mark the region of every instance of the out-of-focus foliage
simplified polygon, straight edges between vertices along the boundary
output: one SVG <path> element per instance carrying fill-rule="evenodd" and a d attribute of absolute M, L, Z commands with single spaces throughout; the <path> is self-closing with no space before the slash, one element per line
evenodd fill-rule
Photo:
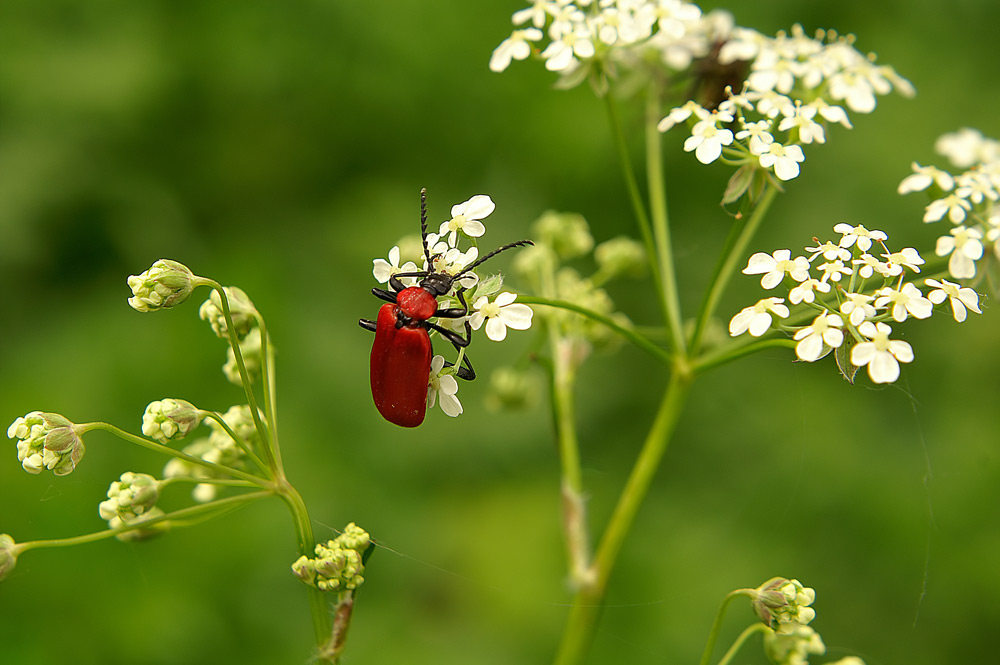
<path fill-rule="evenodd" d="M 558 507 L 557 468 L 545 406 L 517 415 L 493 414 L 482 406 L 487 380 L 461 387 L 466 414 L 457 422 L 435 413 L 415 432 L 385 424 L 371 405 L 367 386 L 369 335 L 355 321 L 375 314 L 370 261 L 417 227 L 419 187 L 428 187 L 432 222 L 445 219 L 449 206 L 482 192 L 497 201 L 490 238 L 515 241 L 543 209 L 582 211 L 600 242 L 633 230 L 601 107 L 585 87 L 556 93 L 541 67 L 520 67 L 496 76 L 486 66 L 520 2 L 250 2 L 6 0 L 0 13 L 0 417 L 5 424 L 31 410 L 59 411 L 76 422 L 104 419 L 138 431 L 145 404 L 170 395 L 223 411 L 241 398 L 220 372 L 226 353 L 190 304 L 168 312 L 140 316 L 126 305 L 126 278 L 165 256 L 248 292 L 265 316 L 278 349 L 281 437 L 287 467 L 311 507 L 320 540 L 335 536 L 331 526 L 355 521 L 386 546 L 369 560 L 347 650 L 351 662 L 464 663 L 544 662 L 554 650 L 567 603 Z M 792 364 L 790 352 L 777 352 L 717 371 L 700 383 L 616 574 L 591 662 L 691 662 L 725 591 L 782 574 L 817 588 L 817 626 L 835 657 L 846 644 L 872 663 L 971 662 L 993 654 L 992 629 L 999 624 L 1000 552 L 997 317 L 991 293 L 982 318 L 959 327 L 942 320 L 918 334 L 935 337 L 896 388 L 850 387 L 827 365 Z M 305 595 L 289 568 L 297 553 L 285 508 L 274 502 L 145 543 L 107 543 L 27 554 L 0 589 L 0 661 L 12 663 L 304 663 L 312 635 Z M 772 33 L 795 22 L 856 33 L 861 50 L 874 50 L 917 85 L 917 99 L 886 98 L 876 112 L 810 156 L 810 167 L 779 200 L 753 250 L 802 245 L 842 220 L 885 229 L 908 246 L 928 246 L 936 231 L 920 224 L 920 203 L 894 194 L 912 159 L 931 164 L 934 137 L 967 124 L 998 137 L 994 36 L 1000 8 L 989 2 L 814 2 L 782 2 L 730 5 L 739 23 Z M 81 467 L 69 478 L 33 477 L 21 472 L 12 441 L 0 459 L 0 529 L 23 541 L 102 529 L 97 509 L 109 482 L 128 470 L 158 473 L 162 460 L 95 433 Z M 593 526 L 604 524 L 650 416 L 649 362 L 628 348 L 615 357 L 596 357 L 581 374 L 579 418 Z M 683 273 L 698 293 L 729 221 L 716 204 L 728 172 L 699 166 L 667 136 L 672 213 Z M 653 301 L 631 286 L 612 295 L 639 325 L 656 320 Z M 484 340 L 473 351 L 482 374 L 504 362 Z M 744 279 L 728 305 L 736 311 L 755 285 Z"/>

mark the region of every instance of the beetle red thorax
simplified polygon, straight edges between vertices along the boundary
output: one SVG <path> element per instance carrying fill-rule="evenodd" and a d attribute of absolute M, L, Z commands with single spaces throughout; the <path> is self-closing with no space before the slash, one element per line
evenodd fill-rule
<path fill-rule="evenodd" d="M 438 307 L 437 299 L 423 287 L 413 286 L 400 291 L 397 295 L 396 302 L 404 314 L 411 319 L 417 321 L 425 321 L 433 317 Z"/>

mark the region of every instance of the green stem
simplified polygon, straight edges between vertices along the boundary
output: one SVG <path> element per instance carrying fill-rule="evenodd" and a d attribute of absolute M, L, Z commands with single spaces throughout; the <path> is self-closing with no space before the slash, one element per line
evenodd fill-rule
<path fill-rule="evenodd" d="M 274 354 L 263 317 L 258 314 L 256 315 L 261 335 L 261 355 L 262 369 L 261 373 L 264 383 L 263 389 L 266 420 L 270 427 L 271 441 L 273 448 L 273 457 L 277 468 L 282 468 L 282 464 L 278 436 L 278 429 L 276 417 L 276 380 L 274 362 Z"/>
<path fill-rule="evenodd" d="M 282 476 L 277 482 L 277 493 L 284 500 L 292 515 L 296 534 L 299 554 L 311 557 L 315 555 L 315 542 L 311 522 L 305 502 L 297 490 Z M 331 635 L 331 617 L 324 593 L 315 587 L 309 586 L 307 588 L 316 642 L 319 654 L 327 653 Z"/>
<path fill-rule="evenodd" d="M 664 364 L 669 365 L 673 360 L 670 354 L 633 329 L 622 325 L 610 317 L 567 301 L 533 296 L 526 296 L 518 295 L 518 302 L 564 309 L 583 315 L 604 325 L 641 349 L 652 355 Z"/>
<path fill-rule="evenodd" d="M 214 472 L 241 479 L 259 487 L 269 487 L 269 481 L 249 473 L 230 467 L 213 463 L 130 433 L 108 423 L 100 422 L 92 422 L 77 426 L 80 433 L 95 430 L 104 430 L 122 439 L 153 451 L 161 453 L 210 470 Z"/>
<path fill-rule="evenodd" d="M 667 328 L 671 347 L 679 354 L 685 353 L 686 346 L 681 324 L 682 318 L 673 255 L 666 196 L 661 143 L 661 134 L 656 127 L 661 116 L 659 94 L 654 90 L 650 90 L 647 99 L 645 130 L 647 177 L 652 216 L 652 225 L 659 267 L 657 271 L 662 282 L 660 290 L 664 297 Z"/>
<path fill-rule="evenodd" d="M 237 434 L 218 412 L 208 411 L 203 411 L 204 416 L 213 420 L 220 424 L 230 437 L 253 462 L 262 471 L 268 476 L 271 476 L 271 471 L 260 459 L 253 451 L 244 439 Z"/>
<path fill-rule="evenodd" d="M 733 658 L 746 641 L 754 634 L 759 632 L 762 633 L 772 630 L 762 623 L 756 623 L 743 630 L 739 636 L 730 648 L 719 661 L 718 665 L 727 665 Z"/>
<path fill-rule="evenodd" d="M 178 510 L 148 520 L 114 529 L 109 529 L 85 535 L 64 538 L 30 541 L 18 544 L 22 551 L 28 550 L 71 546 L 95 542 L 137 529 L 151 526 L 164 521 L 186 519 L 198 516 L 202 514 L 245 504 L 273 494 L 269 489 L 255 492 L 241 494 Z"/>
<path fill-rule="evenodd" d="M 701 306 L 690 346 L 693 353 L 698 352 L 705 328 L 713 316 L 720 300 L 739 265 L 745 261 L 747 248 L 760 226 L 778 192 L 777 188 L 769 183 L 736 241 L 732 245 L 724 259 L 718 266 Z"/>
<path fill-rule="evenodd" d="M 709 665 L 712 652 L 717 641 L 721 628 L 724 616 L 731 602 L 737 597 L 746 595 L 747 590 L 743 589 L 739 589 L 730 592 L 725 597 L 715 618 L 704 650 L 699 665 Z"/>
<path fill-rule="evenodd" d="M 625 137 L 614 101 L 609 93 L 603 96 L 612 131 L 612 135 L 630 200 L 640 233 L 642 237 L 650 263 L 652 278 L 665 319 L 669 318 L 667 301 L 663 288 L 663 283 L 660 271 L 660 262 L 656 260 L 657 251 L 649 219 L 631 162 Z"/>
<path fill-rule="evenodd" d="M 793 348 L 797 345 L 796 341 L 786 338 L 770 338 L 772 339 L 757 340 L 749 343 L 729 344 L 697 358 L 692 362 L 692 371 L 699 374 L 705 371 L 769 348 Z"/>
<path fill-rule="evenodd" d="M 581 588 L 574 597 L 563 636 L 555 662 L 559 665 L 575 665 L 582 662 L 590 644 L 597 618 L 603 603 L 608 581 L 618 556 L 667 448 L 690 389 L 692 377 L 680 371 L 674 371 L 650 430 L 597 549 L 593 567 L 591 584 Z"/>

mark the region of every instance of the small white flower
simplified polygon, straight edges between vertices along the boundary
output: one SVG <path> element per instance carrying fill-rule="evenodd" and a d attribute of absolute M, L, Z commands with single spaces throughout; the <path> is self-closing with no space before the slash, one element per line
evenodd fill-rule
<path fill-rule="evenodd" d="M 848 129 L 854 128 L 848 117 L 846 112 L 841 106 L 831 105 L 821 98 L 817 98 L 807 105 L 816 108 L 819 114 L 827 121 L 833 123 L 838 123 Z"/>
<path fill-rule="evenodd" d="M 595 50 L 592 40 L 593 36 L 583 24 L 575 24 L 572 29 L 568 29 L 548 45 L 541 53 L 541 57 L 545 59 L 545 67 L 550 71 L 565 71 L 574 67 L 578 62 L 577 58 L 590 58 L 594 56 Z"/>
<path fill-rule="evenodd" d="M 928 294 L 928 299 L 935 304 L 942 304 L 945 299 L 949 299 L 955 320 L 961 324 L 967 317 L 967 309 L 977 313 L 981 313 L 978 303 L 979 297 L 974 289 L 945 280 L 926 279 L 925 283 L 935 289 Z"/>
<path fill-rule="evenodd" d="M 544 34 L 539 29 L 532 27 L 513 31 L 510 37 L 506 39 L 494 50 L 489 62 L 490 71 L 502 72 L 509 66 L 512 60 L 524 60 L 529 57 L 531 50 L 529 42 L 541 40 Z"/>
<path fill-rule="evenodd" d="M 846 223 L 839 223 L 834 228 L 835 232 L 842 234 L 842 237 L 839 243 L 841 247 L 847 248 L 855 245 L 863 252 L 867 252 L 871 247 L 874 242 L 883 242 L 887 239 L 887 235 L 883 232 L 879 230 L 869 230 L 862 225 L 853 226 Z"/>
<path fill-rule="evenodd" d="M 920 272 L 919 266 L 924 264 L 925 262 L 915 248 L 905 248 L 899 252 L 881 254 L 886 259 L 889 269 L 890 276 L 897 276 L 902 273 L 903 267 L 908 268 L 916 273 Z"/>
<path fill-rule="evenodd" d="M 875 257 L 869 254 L 865 253 L 851 263 L 860 266 L 858 273 L 862 278 L 867 279 L 871 277 L 876 272 L 885 277 L 892 277 L 890 265 L 880 261 Z"/>
<path fill-rule="evenodd" d="M 874 299 L 874 296 L 857 293 L 846 293 L 845 298 L 840 307 L 840 313 L 848 316 L 851 325 L 858 327 L 861 323 L 867 319 L 873 318 L 877 313 L 875 307 L 870 304 Z"/>
<path fill-rule="evenodd" d="M 463 413 L 463 408 L 457 396 L 458 382 L 451 373 L 442 373 L 445 361 L 444 356 L 436 355 L 432 359 L 428 385 L 427 408 L 433 408 L 436 402 L 440 402 L 441 409 L 450 417 L 456 417 Z"/>
<path fill-rule="evenodd" d="M 819 315 L 810 326 L 803 328 L 796 332 L 794 339 L 799 342 L 795 347 L 796 354 L 800 359 L 809 362 L 813 362 L 821 358 L 833 348 L 837 348 L 842 345 L 844 338 L 842 329 L 843 321 L 839 315 L 823 313 Z"/>
<path fill-rule="evenodd" d="M 955 194 L 951 194 L 943 198 L 933 201 L 925 207 L 925 213 L 922 220 L 927 223 L 938 221 L 946 215 L 953 224 L 958 224 L 965 220 L 968 212 L 972 210 L 972 204 L 967 200 Z"/>
<path fill-rule="evenodd" d="M 990 142 L 996 143 L 990 139 L 985 138 L 981 132 L 968 128 L 962 128 L 957 132 L 945 134 L 938 138 L 935 144 L 935 150 L 949 159 L 956 167 L 964 169 L 985 161 L 989 161 L 988 155 L 995 150 L 995 146 L 990 146 Z"/>
<path fill-rule="evenodd" d="M 506 336 L 508 327 L 517 330 L 525 330 L 530 327 L 533 311 L 526 305 L 514 302 L 516 294 L 508 292 L 501 292 L 491 304 L 486 296 L 477 299 L 473 306 L 474 312 L 470 318 L 470 325 L 475 330 L 479 330 L 485 321 L 487 337 L 494 341 L 502 341 Z"/>
<path fill-rule="evenodd" d="M 774 168 L 775 175 L 782 181 L 788 181 L 798 176 L 800 172 L 799 163 L 804 162 L 804 155 L 800 147 L 794 144 L 786 146 L 776 141 L 767 146 L 767 151 L 760 154 L 758 158 L 761 166 L 767 169 Z"/>
<path fill-rule="evenodd" d="M 491 214 L 495 209 L 495 204 L 488 195 L 477 195 L 464 202 L 453 206 L 451 210 L 452 219 L 442 223 L 439 230 L 439 235 L 443 237 L 447 232 L 449 247 L 457 247 L 457 236 L 459 232 L 470 238 L 480 238 L 485 232 L 485 227 L 481 221 Z"/>
<path fill-rule="evenodd" d="M 747 267 L 742 270 L 744 275 L 763 274 L 761 281 L 762 287 L 766 289 L 775 288 L 783 280 L 786 273 L 798 282 L 802 282 L 809 278 L 809 261 L 804 257 L 797 257 L 792 260 L 790 250 L 782 249 L 774 251 L 771 255 L 761 252 L 753 254 L 749 259 Z"/>
<path fill-rule="evenodd" d="M 888 339 L 892 329 L 886 323 L 865 321 L 858 327 L 858 331 L 871 341 L 856 344 L 851 351 L 851 363 L 859 367 L 867 365 L 870 378 L 875 383 L 890 383 L 896 380 L 900 374 L 899 362 L 908 363 L 914 359 L 912 348 L 907 342 Z"/>
<path fill-rule="evenodd" d="M 810 262 L 814 261 L 821 253 L 827 261 L 834 261 L 836 260 L 845 261 L 849 260 L 852 256 L 850 252 L 839 245 L 829 241 L 819 244 L 815 247 L 805 247 L 806 251 L 813 253 L 809 258 Z"/>
<path fill-rule="evenodd" d="M 747 146 L 751 153 L 755 155 L 760 155 L 768 151 L 768 146 L 774 142 L 774 138 L 770 131 L 772 127 L 772 121 L 765 119 L 755 122 L 746 122 L 741 116 L 740 121 L 744 128 L 740 131 L 736 133 L 735 138 L 744 142 L 748 139 Z"/>
<path fill-rule="evenodd" d="M 825 134 L 823 126 L 814 120 L 817 111 L 815 107 L 797 104 L 794 114 L 781 120 L 778 127 L 779 131 L 788 131 L 792 129 L 798 129 L 800 142 L 804 144 L 817 143 L 825 143 Z"/>
<path fill-rule="evenodd" d="M 783 303 L 785 299 L 777 298 L 766 298 L 759 301 L 754 305 L 743 309 L 732 318 L 729 325 L 730 335 L 735 337 L 749 331 L 751 336 L 758 337 L 764 334 L 770 327 L 772 320 L 772 313 L 781 318 L 787 318 L 790 312 Z"/>
<path fill-rule="evenodd" d="M 388 253 L 388 261 L 380 258 L 373 260 L 373 275 L 379 283 L 387 283 L 392 276 L 401 272 L 417 272 L 417 267 L 412 261 L 408 262 L 402 266 L 399 266 L 400 254 L 399 246 L 393 246 Z M 414 278 L 403 278 L 405 280 Z"/>
<path fill-rule="evenodd" d="M 671 110 L 664 118 L 660 120 L 657 126 L 658 131 L 663 132 L 667 131 L 678 124 L 685 121 L 693 115 L 700 120 L 704 120 L 711 117 L 711 112 L 705 109 L 700 105 L 693 101 L 689 101 L 684 104 Z"/>
<path fill-rule="evenodd" d="M 911 166 L 914 172 L 902 180 L 899 185 L 897 191 L 902 195 L 913 192 L 923 191 L 929 188 L 932 184 L 936 184 L 943 192 L 951 191 L 955 184 L 952 175 L 933 166 L 922 166 L 914 161 Z"/>
<path fill-rule="evenodd" d="M 815 290 L 824 293 L 828 293 L 832 288 L 830 284 L 825 281 L 821 281 L 814 278 L 809 278 L 790 290 L 789 297 L 789 301 L 793 304 L 798 304 L 802 302 L 811 303 L 815 301 Z"/>
<path fill-rule="evenodd" d="M 692 129 L 692 135 L 686 139 L 683 146 L 686 153 L 694 151 L 698 161 L 704 164 L 710 164 L 721 156 L 723 146 L 731 145 L 734 139 L 732 131 L 728 129 L 721 129 L 717 127 L 715 117 L 697 122 Z"/>
<path fill-rule="evenodd" d="M 898 322 L 904 322 L 910 314 L 919 319 L 925 319 L 931 316 L 933 309 L 933 303 L 923 296 L 919 289 L 911 283 L 906 283 L 899 291 L 888 286 L 878 291 L 874 306 L 878 308 L 886 308 L 891 305 L 891 315 Z"/>
<path fill-rule="evenodd" d="M 951 255 L 948 266 L 951 276 L 960 279 L 966 279 L 974 277 L 976 273 L 976 261 L 982 258 L 984 250 L 981 240 L 982 236 L 981 232 L 976 229 L 970 229 L 963 226 L 958 226 L 950 230 L 950 236 L 943 236 L 937 239 L 935 254 L 941 257 Z"/>
<path fill-rule="evenodd" d="M 817 269 L 823 272 L 822 282 L 832 281 L 839 282 L 844 275 L 849 275 L 853 274 L 853 268 L 849 267 L 841 260 L 837 260 L 818 265 Z"/>

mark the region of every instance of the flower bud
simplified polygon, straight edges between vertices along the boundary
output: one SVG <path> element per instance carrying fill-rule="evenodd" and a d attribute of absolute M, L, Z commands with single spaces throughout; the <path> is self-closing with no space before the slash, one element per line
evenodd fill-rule
<path fill-rule="evenodd" d="M 341 535 L 325 544 L 317 544 L 315 548 L 316 558 L 302 556 L 292 564 L 293 573 L 302 581 L 323 591 L 348 591 L 356 589 L 364 582 L 364 556 L 371 543 L 369 534 L 351 522 Z"/>
<path fill-rule="evenodd" d="M 763 622 L 780 633 L 790 626 L 808 624 L 815 616 L 815 611 L 809 606 L 815 601 L 815 590 L 805 587 L 797 580 L 789 580 L 779 576 L 766 582 L 755 590 L 755 596 L 752 602 L 754 611 Z"/>
<path fill-rule="evenodd" d="M 534 222 L 532 229 L 533 235 L 538 241 L 551 247 L 564 260 L 581 256 L 591 251 L 594 244 L 593 238 L 590 233 L 588 224 L 582 215 L 575 213 L 561 213 L 553 211 L 547 211 Z"/>
<path fill-rule="evenodd" d="M 256 324 L 256 310 L 252 302 L 244 291 L 236 287 L 224 287 L 237 338 L 243 339 Z M 201 306 L 199 310 L 200 318 L 208 321 L 216 335 L 224 340 L 229 341 L 229 334 L 227 322 L 223 311 L 221 298 L 217 290 L 213 290 L 210 297 Z"/>
<path fill-rule="evenodd" d="M 819 634 L 807 625 L 796 624 L 783 632 L 767 632 L 764 636 L 764 650 L 768 658 L 776 665 L 806 665 L 810 654 L 821 655 L 825 653 L 825 646 Z"/>
<path fill-rule="evenodd" d="M 170 522 L 165 520 L 148 526 L 132 529 L 118 534 L 114 537 L 122 542 L 142 541 L 153 537 L 170 530 Z M 116 529 L 127 525 L 131 526 L 136 525 L 162 517 L 165 513 L 159 507 L 154 507 L 141 515 L 128 519 L 123 519 L 117 516 L 109 520 L 109 528 Z"/>
<path fill-rule="evenodd" d="M 120 480 L 112 482 L 107 493 L 108 499 L 99 504 L 99 513 L 102 518 L 109 521 L 119 518 L 128 524 L 137 517 L 152 511 L 159 497 L 159 481 L 150 475 L 141 473 L 125 472 L 120 476 Z"/>
<path fill-rule="evenodd" d="M 9 574 L 14 568 L 17 561 L 18 549 L 15 542 L 11 536 L 7 534 L 0 534 L 0 582 L 6 579 Z"/>
<path fill-rule="evenodd" d="M 540 291 L 547 276 L 554 273 L 558 265 L 558 258 L 553 249 L 546 245 L 538 243 L 532 246 L 525 247 L 517 252 L 512 264 L 512 268 L 516 274 Z"/>
<path fill-rule="evenodd" d="M 195 285 L 195 276 L 187 267 L 178 262 L 166 259 L 157 260 L 147 271 L 137 275 L 130 276 L 127 282 L 134 296 L 128 299 L 129 305 L 140 312 L 146 312 L 173 307 L 187 299 Z"/>
<path fill-rule="evenodd" d="M 639 277 L 644 273 L 647 266 L 647 261 L 645 249 L 640 243 L 626 236 L 619 236 L 598 245 L 594 251 L 594 257 L 601 272 L 608 279 L 623 276 Z"/>
<path fill-rule="evenodd" d="M 261 335 L 259 327 L 254 327 L 239 343 L 240 350 L 251 382 L 259 375 L 261 367 Z M 234 352 L 231 346 L 227 350 L 227 361 L 223 367 L 223 371 L 229 381 L 236 385 L 242 385 L 242 380 Z"/>
<path fill-rule="evenodd" d="M 201 423 L 202 414 L 196 407 L 187 401 L 169 398 L 163 400 L 151 402 L 146 408 L 142 418 L 142 433 L 146 436 L 165 444 L 175 440 L 182 439 Z"/>
<path fill-rule="evenodd" d="M 35 411 L 16 419 L 7 430 L 8 437 L 20 439 L 17 444 L 18 458 L 24 469 L 30 473 L 37 474 L 44 469 L 48 469 L 58 476 L 67 475 L 73 471 L 85 452 L 85 445 L 76 430 L 76 425 L 59 414 Z"/>
<path fill-rule="evenodd" d="M 504 409 L 509 410 L 517 410 L 536 405 L 539 398 L 539 388 L 534 376 L 527 372 L 517 370 L 512 367 L 500 367 L 492 372 L 490 379 L 489 393 L 487 397 L 487 404 L 490 409 L 497 411 Z"/>

